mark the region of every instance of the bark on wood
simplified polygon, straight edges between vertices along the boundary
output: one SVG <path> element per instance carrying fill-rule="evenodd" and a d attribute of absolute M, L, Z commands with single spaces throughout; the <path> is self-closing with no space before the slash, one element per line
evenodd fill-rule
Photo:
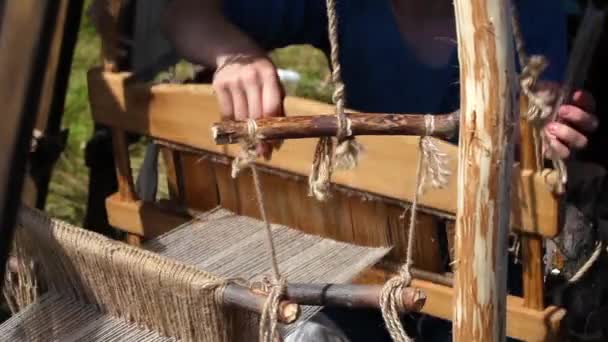
<path fill-rule="evenodd" d="M 419 136 L 428 135 L 446 139 L 454 136 L 458 125 L 458 113 L 432 115 L 432 122 L 427 121 L 430 116 L 419 114 L 392 114 L 370 113 L 351 113 L 346 115 L 350 121 L 350 130 L 353 136 L 362 135 L 412 135 Z M 333 114 L 312 116 L 298 116 L 263 118 L 255 120 L 256 125 L 255 130 L 256 140 L 270 140 L 293 139 L 336 136 L 338 129 L 338 120 Z M 212 128 L 213 137 L 216 144 L 234 144 L 250 137 L 248 122 L 243 121 L 234 121 L 230 120 L 214 124 Z"/>
<path fill-rule="evenodd" d="M 286 292 L 286 298 L 301 305 L 355 308 L 374 308 L 379 309 L 379 297 L 382 289 L 382 285 L 365 285 L 343 284 L 288 284 Z M 426 301 L 426 295 L 422 290 L 410 287 L 403 290 L 401 303 L 398 303 L 398 309 L 404 312 L 420 312 Z"/>
<path fill-rule="evenodd" d="M 509 22 L 509 3 L 505 0 L 455 0 L 460 68 L 461 100 L 461 127 L 459 156 L 456 230 L 456 260 L 454 330 L 454 341 L 504 341 L 506 329 L 506 304 L 507 246 L 510 207 L 509 192 L 513 158 L 513 136 L 512 127 L 516 102 L 513 83 L 516 79 L 514 69 L 513 39 Z"/>

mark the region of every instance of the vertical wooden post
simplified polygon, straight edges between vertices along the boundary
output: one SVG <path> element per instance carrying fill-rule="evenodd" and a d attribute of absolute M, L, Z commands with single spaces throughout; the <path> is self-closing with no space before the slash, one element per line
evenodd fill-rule
<path fill-rule="evenodd" d="M 507 250 L 510 210 L 510 186 L 514 149 L 513 129 L 515 125 L 516 98 L 513 85 L 515 81 L 513 43 L 509 17 L 509 8 L 507 0 L 455 0 L 460 69 L 461 103 L 461 117 L 456 228 L 456 260 L 454 330 L 454 341 L 471 342 L 505 341 L 506 327 L 506 298 Z"/>
<path fill-rule="evenodd" d="M 120 19 L 125 6 L 125 0 L 95 0 L 92 4 L 92 15 L 99 34 L 101 38 L 102 48 L 101 54 L 104 70 L 109 71 L 119 71 L 122 60 L 127 58 L 120 50 L 119 43 L 122 29 Z M 112 137 L 113 151 L 116 168 L 118 190 L 121 201 L 136 201 L 138 200 L 134 184 L 128 151 L 128 144 L 127 133 L 123 130 L 115 128 L 112 131 Z M 127 234 L 127 243 L 134 245 L 140 245 L 141 241 L 141 237 L 133 234 Z"/>

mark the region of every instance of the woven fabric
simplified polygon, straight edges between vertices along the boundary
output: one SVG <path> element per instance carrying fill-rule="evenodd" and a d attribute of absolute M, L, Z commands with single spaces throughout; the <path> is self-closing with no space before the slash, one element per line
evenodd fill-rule
<path fill-rule="evenodd" d="M 32 262 L 48 288 L 48 292 L 0 326 L 0 336 L 10 336 L 11 341 L 155 341 L 252 341 L 257 339 L 257 315 L 221 305 L 223 279 L 237 277 L 249 280 L 265 275 L 270 271 L 264 237 L 263 222 L 234 214 L 226 210 L 218 209 L 201 215 L 192 221 L 145 244 L 142 250 L 45 217 L 42 213 L 24 208 L 21 212 L 17 237 L 21 258 L 26 265 Z M 345 282 L 386 255 L 388 248 L 368 248 L 355 246 L 301 233 L 283 226 L 273 225 L 272 229 L 277 245 L 277 252 L 281 269 L 291 282 Z M 319 309 L 304 307 L 302 320 L 309 317 Z"/>

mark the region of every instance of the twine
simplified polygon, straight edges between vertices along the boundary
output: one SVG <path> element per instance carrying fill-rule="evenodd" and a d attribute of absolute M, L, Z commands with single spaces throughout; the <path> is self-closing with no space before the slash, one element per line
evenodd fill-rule
<path fill-rule="evenodd" d="M 410 209 L 409 226 L 407 242 L 406 260 L 396 276 L 387 281 L 383 287 L 379 299 L 382 315 L 389 333 L 395 342 L 407 342 L 412 341 L 403 328 L 399 315 L 399 308 L 403 307 L 402 298 L 402 292 L 404 288 L 410 285 L 412 279 L 411 268 L 414 262 L 413 257 L 413 250 L 416 233 L 416 225 L 419 197 L 424 193 L 426 184 L 430 183 L 433 188 L 441 188 L 447 184 L 449 173 L 447 155 L 441 152 L 430 137 L 434 131 L 434 115 L 425 115 L 425 135 L 419 139 L 419 152 L 416 173 L 416 189 L 413 201 Z"/>
<path fill-rule="evenodd" d="M 336 7 L 336 0 L 327 0 L 328 33 L 330 46 L 331 77 L 334 88 L 332 100 L 335 105 L 335 114 L 337 122 L 337 143 L 335 151 L 330 137 L 319 138 L 315 152 L 311 174 L 309 178 L 310 194 L 322 202 L 328 198 L 332 173 L 334 168 L 341 170 L 351 169 L 357 166 L 359 157 L 362 151 L 362 147 L 352 135 L 350 119 L 345 115 L 345 86 L 341 77 L 341 64 L 339 58 L 339 38 L 338 17 Z"/>
<path fill-rule="evenodd" d="M 533 139 L 537 157 L 536 161 L 538 169 L 542 169 L 542 145 L 544 144 L 549 152 L 553 167 L 558 174 L 559 180 L 554 191 L 559 194 L 564 193 L 567 180 L 567 170 L 564 161 L 558 157 L 550 143 L 549 139 L 543 128 L 550 122 L 554 122 L 557 118 L 552 116 L 556 95 L 553 91 L 542 93 L 537 91 L 536 86 L 538 79 L 549 63 L 543 56 L 535 55 L 528 57 L 525 48 L 524 40 L 519 20 L 519 14 L 515 5 L 511 2 L 511 9 L 512 13 L 511 17 L 513 33 L 515 41 L 517 55 L 522 69 L 522 73 L 520 79 L 520 86 L 522 91 L 529 101 L 528 107 L 528 111 L 524 113 L 525 117 L 531 124 L 533 128 Z"/>
<path fill-rule="evenodd" d="M 249 118 L 247 122 L 247 138 L 242 141 L 240 155 L 235 158 L 232 165 L 232 177 L 236 178 L 240 172 L 247 167 L 251 168 L 257 203 L 260 215 L 265 225 L 267 247 L 269 260 L 273 273 L 273 283 L 268 286 L 268 297 L 264 305 L 260 320 L 259 333 L 259 340 L 265 342 L 273 342 L 281 339 L 278 328 L 278 312 L 280 308 L 280 300 L 284 294 L 287 284 L 285 279 L 281 275 L 278 264 L 276 249 L 273 238 L 271 225 L 268 219 L 263 190 L 258 171 L 254 163 L 257 156 L 256 147 L 258 143 L 257 134 L 257 125 L 254 119 Z"/>

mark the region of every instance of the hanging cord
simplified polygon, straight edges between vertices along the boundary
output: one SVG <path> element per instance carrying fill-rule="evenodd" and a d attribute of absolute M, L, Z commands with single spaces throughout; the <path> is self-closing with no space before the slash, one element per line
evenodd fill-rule
<path fill-rule="evenodd" d="M 332 139 L 328 137 L 319 139 L 314 155 L 312 170 L 309 181 L 310 189 L 310 194 L 319 200 L 324 200 L 328 197 L 332 172 L 334 167 L 340 170 L 346 170 L 351 169 L 357 166 L 360 153 L 362 152 L 362 147 L 355 139 L 352 135 L 350 119 L 345 115 L 345 86 L 341 77 L 341 65 L 339 59 L 339 40 L 338 17 L 336 7 L 336 0 L 327 0 L 328 36 L 329 34 L 330 50 L 331 76 L 334 89 L 332 100 L 335 105 L 335 113 L 338 125 L 336 137 L 337 139 L 337 144 L 334 151 Z"/>
<path fill-rule="evenodd" d="M 241 170 L 247 167 L 251 169 L 258 207 L 260 215 L 265 225 L 265 230 L 267 234 L 267 242 L 269 253 L 269 260 L 273 274 L 273 281 L 265 285 L 268 293 L 268 298 L 265 303 L 263 309 L 260 319 L 259 336 L 260 341 L 265 342 L 273 342 L 281 340 L 278 327 L 278 313 L 280 301 L 285 292 L 287 284 L 286 279 L 281 275 L 278 264 L 276 249 L 273 238 L 271 225 L 268 219 L 262 186 L 257 168 L 253 163 L 257 157 L 256 148 L 258 141 L 256 134 L 257 126 L 254 119 L 247 120 L 248 136 L 241 145 L 241 154 L 234 159 L 232 166 L 232 177 L 236 178 Z"/>
<path fill-rule="evenodd" d="M 511 14 L 513 34 L 515 41 L 517 55 L 522 69 L 520 80 L 521 91 L 526 95 L 529 101 L 528 110 L 524 115 L 531 124 L 533 128 L 533 138 L 537 157 L 536 161 L 538 169 L 542 169 L 543 159 L 542 149 L 543 145 L 547 148 L 554 168 L 558 174 L 559 181 L 556 185 L 555 192 L 560 194 L 564 192 L 567 181 L 567 170 L 564 161 L 558 157 L 551 145 L 548 137 L 543 128 L 549 123 L 556 121 L 558 118 L 552 117 L 553 109 L 557 96 L 554 91 L 538 91 L 536 87 L 539 77 L 546 68 L 548 63 L 544 57 L 539 55 L 535 55 L 528 57 L 525 48 L 524 40 L 519 20 L 519 14 L 515 4 L 511 2 L 512 16 Z"/>
<path fill-rule="evenodd" d="M 419 139 L 419 153 L 416 172 L 416 189 L 410 211 L 408 236 L 407 243 L 406 260 L 396 276 L 387 281 L 380 294 L 380 305 L 383 317 L 388 330 L 393 340 L 397 342 L 408 342 L 413 340 L 407 334 L 402 326 L 399 314 L 399 307 L 401 307 L 402 290 L 411 284 L 412 276 L 410 270 L 413 264 L 413 248 L 416 235 L 417 212 L 419 197 L 424 193 L 427 182 L 434 188 L 442 188 L 447 184 L 449 173 L 447 154 L 442 153 L 430 137 L 434 130 L 434 117 L 426 114 L 425 119 L 426 135 Z"/>

